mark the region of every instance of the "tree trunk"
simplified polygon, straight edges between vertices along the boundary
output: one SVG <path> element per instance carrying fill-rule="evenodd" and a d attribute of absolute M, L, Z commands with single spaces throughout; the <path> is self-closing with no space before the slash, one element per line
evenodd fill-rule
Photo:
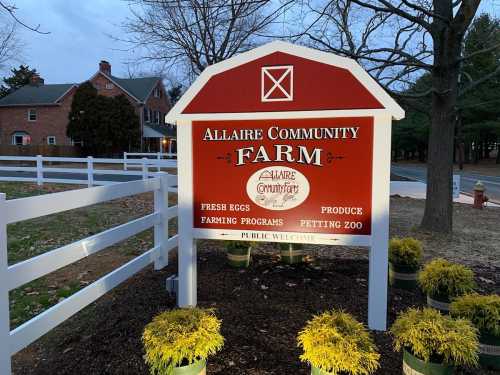
<path fill-rule="evenodd" d="M 453 30 L 442 21 L 438 21 L 434 35 L 434 67 L 432 71 L 432 82 L 434 90 L 432 100 L 431 124 L 429 138 L 427 177 L 427 194 L 423 219 L 421 225 L 422 229 L 446 233 L 452 232 L 452 185 L 454 137 L 458 80 L 459 69 L 455 63 L 460 55 L 462 37 L 457 36 Z"/>

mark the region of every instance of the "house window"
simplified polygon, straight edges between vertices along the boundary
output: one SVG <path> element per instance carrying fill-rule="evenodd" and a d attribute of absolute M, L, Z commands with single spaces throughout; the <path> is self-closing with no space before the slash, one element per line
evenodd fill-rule
<path fill-rule="evenodd" d="M 150 114 L 150 110 L 148 108 L 144 107 L 144 122 L 149 123 L 151 121 Z"/>
<path fill-rule="evenodd" d="M 12 145 L 22 146 L 23 145 L 29 145 L 31 142 L 31 138 L 29 134 L 25 132 L 16 132 L 12 134 Z"/>
<path fill-rule="evenodd" d="M 156 124 L 160 124 L 160 113 L 159 111 L 155 111 L 155 122 Z"/>
<path fill-rule="evenodd" d="M 56 137 L 54 136 L 48 136 L 47 139 L 47 144 L 50 145 L 56 145 Z"/>
<path fill-rule="evenodd" d="M 28 112 L 28 121 L 36 121 L 37 119 L 37 113 L 36 109 L 29 109 Z"/>
<path fill-rule="evenodd" d="M 105 88 L 109 90 L 110 90 L 114 88 L 114 84 L 112 83 L 106 83 Z"/>
<path fill-rule="evenodd" d="M 76 139 L 71 139 L 71 145 L 74 146 L 78 145 L 79 146 L 83 146 L 83 144 L 84 144 L 82 140 Z"/>
<path fill-rule="evenodd" d="M 160 88 L 155 88 L 154 91 L 154 97 L 161 98 L 162 94 L 162 92 Z"/>

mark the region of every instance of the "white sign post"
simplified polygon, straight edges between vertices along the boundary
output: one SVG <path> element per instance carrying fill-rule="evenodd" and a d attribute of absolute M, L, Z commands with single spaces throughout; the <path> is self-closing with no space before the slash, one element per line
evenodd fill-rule
<path fill-rule="evenodd" d="M 388 258 L 391 121 L 404 118 L 404 110 L 353 60 L 314 50 L 281 42 L 273 42 L 209 67 L 204 71 L 168 114 L 167 121 L 177 125 L 178 152 L 179 280 L 177 297 L 179 306 L 195 306 L 197 302 L 196 239 L 248 240 L 270 242 L 287 242 L 368 247 L 369 251 L 368 322 L 370 329 L 386 330 Z M 286 189 L 274 195 L 267 193 L 273 188 Z"/>

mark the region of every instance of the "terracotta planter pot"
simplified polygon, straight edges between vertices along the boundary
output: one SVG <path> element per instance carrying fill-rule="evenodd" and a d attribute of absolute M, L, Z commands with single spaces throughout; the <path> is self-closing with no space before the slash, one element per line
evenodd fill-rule
<path fill-rule="evenodd" d="M 280 244 L 280 249 L 281 261 L 286 264 L 295 264 L 302 263 L 304 259 L 304 255 L 303 246 L 300 244 L 290 244 L 286 243 L 284 244 Z"/>
<path fill-rule="evenodd" d="M 227 254 L 228 264 L 233 267 L 238 268 L 246 268 L 250 265 L 251 251 L 251 247 L 242 247 L 240 248 L 231 248 L 227 250 Z"/>
<path fill-rule="evenodd" d="M 448 296 L 440 295 L 427 295 L 427 305 L 436 309 L 440 311 L 444 314 L 448 314 L 450 309 L 450 304 L 451 300 Z"/>
<path fill-rule="evenodd" d="M 206 375 L 206 360 L 200 360 L 186 366 L 176 367 L 175 367 L 173 371 L 173 375 Z"/>
<path fill-rule="evenodd" d="M 484 332 L 481 332 L 479 338 L 480 345 L 479 352 L 479 361 L 482 367 L 495 370 L 500 370 L 500 336 L 494 336 Z"/>
<path fill-rule="evenodd" d="M 439 363 L 425 362 L 416 357 L 410 353 L 404 349 L 403 358 L 403 375 L 452 375 L 455 367 L 445 364 Z"/>
<path fill-rule="evenodd" d="M 398 288 L 410 290 L 417 288 L 417 279 L 419 267 L 415 267 L 411 266 L 397 264 L 393 263 L 389 263 L 389 281 L 391 286 Z"/>

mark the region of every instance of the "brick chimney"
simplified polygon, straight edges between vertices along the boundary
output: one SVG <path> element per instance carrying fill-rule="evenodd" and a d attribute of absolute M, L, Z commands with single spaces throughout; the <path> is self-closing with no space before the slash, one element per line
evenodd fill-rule
<path fill-rule="evenodd" d="M 33 73 L 30 79 L 30 85 L 35 86 L 40 86 L 44 84 L 44 79 L 40 77 L 41 76 L 37 73 Z"/>
<path fill-rule="evenodd" d="M 99 64 L 99 71 L 109 76 L 111 75 L 111 66 L 109 62 L 105 60 L 101 60 Z"/>

